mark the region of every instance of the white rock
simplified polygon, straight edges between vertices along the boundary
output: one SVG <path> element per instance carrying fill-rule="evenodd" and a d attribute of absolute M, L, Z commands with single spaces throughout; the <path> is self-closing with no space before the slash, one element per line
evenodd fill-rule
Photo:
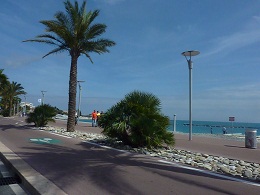
<path fill-rule="evenodd" d="M 212 166 L 210 164 L 206 163 L 205 165 L 204 163 L 204 168 L 209 169 L 207 170 L 212 170 Z"/>
<path fill-rule="evenodd" d="M 227 158 L 226 157 L 223 161 L 223 163 L 228 165 L 229 163 L 229 159 Z"/>
<path fill-rule="evenodd" d="M 190 159 L 188 159 L 184 162 L 187 164 L 191 164 L 192 160 Z"/>
<path fill-rule="evenodd" d="M 202 154 L 203 157 L 208 157 L 210 155 L 206 154 Z"/>
<path fill-rule="evenodd" d="M 237 170 L 236 169 L 236 166 L 232 165 L 233 166 L 229 166 L 229 169 L 233 171 Z"/>
<path fill-rule="evenodd" d="M 252 171 L 250 170 L 245 170 L 243 174 L 242 175 L 248 178 L 251 178 L 252 176 Z"/>
<path fill-rule="evenodd" d="M 236 168 L 236 170 L 238 173 L 242 173 L 243 170 L 242 166 L 238 165 Z"/>
<path fill-rule="evenodd" d="M 230 169 L 228 167 L 224 166 L 220 167 L 220 169 L 225 173 L 229 173 L 230 171 Z"/>

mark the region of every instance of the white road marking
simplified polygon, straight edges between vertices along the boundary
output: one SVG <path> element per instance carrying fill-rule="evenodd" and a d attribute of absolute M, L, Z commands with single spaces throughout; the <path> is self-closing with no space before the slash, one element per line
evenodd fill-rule
<path fill-rule="evenodd" d="M 56 135 L 61 137 L 68 138 L 73 138 L 69 136 L 68 136 L 55 133 L 50 132 L 50 134 Z"/>
<path fill-rule="evenodd" d="M 102 145 L 95 143 L 87 141 L 82 141 L 82 142 L 94 145 L 107 149 L 113 150 L 125 153 L 130 153 L 128 154 L 132 153 L 124 150 L 122 150 L 118 149 L 107 146 Z"/>
<path fill-rule="evenodd" d="M 171 165 L 185 169 L 191 170 L 199 172 L 210 175 L 222 178 L 231 180 L 252 185 L 260 187 L 260 184 L 259 184 L 252 182 L 237 178 L 235 178 L 225 175 L 219 174 L 214 172 L 206 171 L 208 170 L 203 170 L 191 167 L 181 165 L 176 163 L 163 160 L 157 160 L 160 162 L 167 164 L 171 164 Z"/>

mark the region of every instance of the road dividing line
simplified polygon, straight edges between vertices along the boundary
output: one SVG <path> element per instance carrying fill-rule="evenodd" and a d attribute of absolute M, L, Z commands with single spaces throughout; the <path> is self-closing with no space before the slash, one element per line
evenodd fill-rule
<path fill-rule="evenodd" d="M 130 153 L 128 154 L 132 153 L 124 150 L 117 149 L 112 147 L 106 146 L 91 142 L 87 141 L 82 141 L 82 142 L 90 144 L 101 147 L 107 149 L 118 151 L 124 153 Z"/>
<path fill-rule="evenodd" d="M 50 134 L 56 135 L 62 137 L 71 139 L 69 138 L 73 138 L 72 137 L 60 134 L 50 132 Z"/>

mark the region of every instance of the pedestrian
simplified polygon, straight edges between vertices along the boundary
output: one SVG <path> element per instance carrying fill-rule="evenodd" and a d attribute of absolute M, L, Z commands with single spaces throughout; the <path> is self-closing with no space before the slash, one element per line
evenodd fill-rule
<path fill-rule="evenodd" d="M 98 110 L 97 112 L 97 124 L 96 124 L 98 127 L 98 122 L 101 115 L 101 114 Z"/>
<path fill-rule="evenodd" d="M 76 111 L 75 113 L 75 125 L 77 125 L 78 121 L 78 115 Z"/>
<path fill-rule="evenodd" d="M 224 127 L 222 128 L 223 134 L 225 134 L 227 133 L 226 127 Z"/>
<path fill-rule="evenodd" d="M 97 125 L 97 114 L 95 109 L 92 113 L 92 127 L 96 127 Z"/>
<path fill-rule="evenodd" d="M 211 134 L 213 134 L 213 130 L 211 126 Z"/>

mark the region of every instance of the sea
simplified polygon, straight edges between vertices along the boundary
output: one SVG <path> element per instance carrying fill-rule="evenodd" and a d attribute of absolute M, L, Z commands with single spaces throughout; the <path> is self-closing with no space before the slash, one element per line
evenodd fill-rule
<path fill-rule="evenodd" d="M 245 133 L 247 129 L 252 130 L 257 130 L 257 136 L 260 136 L 260 123 L 256 123 L 236 122 L 227 122 L 207 121 L 192 121 L 192 133 L 203 134 L 223 134 L 223 128 L 225 127 L 227 134 L 240 134 L 245 135 Z M 189 133 L 189 121 L 187 120 L 176 120 L 176 131 L 179 132 L 185 133 Z M 173 131 L 173 120 L 170 121 L 169 131 Z"/>
<path fill-rule="evenodd" d="M 192 133 L 197 134 L 223 134 L 223 128 L 225 127 L 227 134 L 240 134 L 245 135 L 245 133 L 247 129 L 252 130 L 257 130 L 257 136 L 260 136 L 260 123 L 256 123 L 238 122 L 227 122 L 207 121 L 192 121 Z M 176 120 L 176 132 L 185 133 L 189 133 L 189 120 Z M 168 131 L 173 131 L 174 127 L 173 126 L 173 120 L 170 120 L 170 126 L 168 127 Z M 84 122 L 91 123 L 91 119 L 80 119 L 79 123 L 80 122 Z"/>

